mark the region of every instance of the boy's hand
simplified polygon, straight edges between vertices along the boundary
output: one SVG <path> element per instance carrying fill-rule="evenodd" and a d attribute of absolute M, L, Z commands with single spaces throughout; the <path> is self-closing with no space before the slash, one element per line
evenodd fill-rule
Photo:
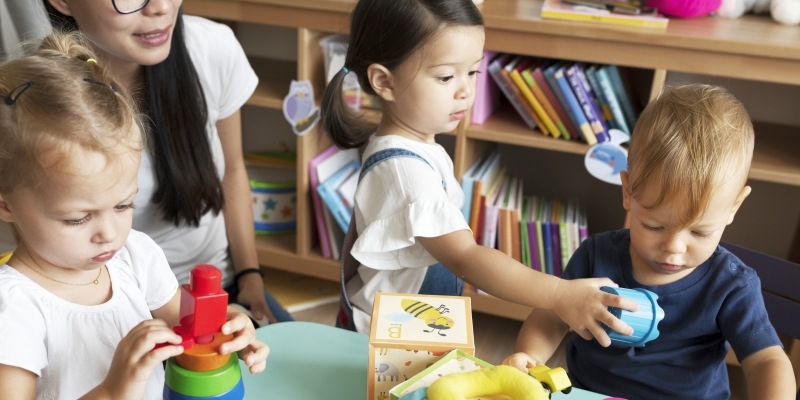
<path fill-rule="evenodd" d="M 142 321 L 137 325 L 120 341 L 114 354 L 108 374 L 103 382 L 91 393 L 103 392 L 108 394 L 109 398 L 123 399 L 130 398 L 142 398 L 150 375 L 153 369 L 169 358 L 180 354 L 185 350 L 181 345 L 182 338 L 173 331 L 165 321 L 156 319 Z M 160 343 L 172 344 L 172 346 L 166 346 L 155 349 L 153 348 Z"/>
<path fill-rule="evenodd" d="M 223 354 L 227 354 L 237 352 L 239 357 L 249 368 L 250 373 L 254 374 L 262 372 L 265 368 L 266 364 L 266 359 L 269 353 L 269 347 L 264 343 L 257 339 L 255 333 L 255 329 L 250 318 L 240 312 L 229 309 L 227 316 L 228 320 L 222 327 L 222 333 L 227 334 L 233 334 L 234 338 L 221 346 L 220 351 Z"/>
<path fill-rule="evenodd" d="M 611 340 L 601 324 L 604 324 L 623 335 L 629 335 L 633 334 L 633 329 L 608 311 L 608 307 L 615 307 L 634 312 L 638 310 L 638 305 L 632 300 L 601 291 L 600 287 L 605 286 L 618 287 L 609 278 L 589 278 L 587 279 L 567 280 L 561 279 L 556 291 L 557 297 L 553 311 L 576 333 L 586 340 L 596 339 L 601 346 L 607 347 L 611 344 Z"/>
<path fill-rule="evenodd" d="M 537 365 L 544 365 L 545 363 L 538 360 L 523 352 L 517 352 L 505 358 L 502 362 L 503 365 L 508 365 L 516 368 L 528 374 L 528 369 L 533 367 Z"/>

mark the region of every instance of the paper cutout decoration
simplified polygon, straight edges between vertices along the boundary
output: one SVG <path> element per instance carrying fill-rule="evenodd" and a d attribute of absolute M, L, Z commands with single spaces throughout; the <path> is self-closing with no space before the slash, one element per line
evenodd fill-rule
<path fill-rule="evenodd" d="M 627 150 L 620 145 L 631 140 L 627 134 L 620 130 L 610 128 L 609 132 L 610 140 L 596 144 L 590 147 L 584 158 L 585 167 L 590 174 L 598 179 L 611 184 L 621 185 L 620 171 L 627 171 Z"/>
<path fill-rule="evenodd" d="M 316 107 L 313 87 L 310 82 L 306 80 L 300 81 L 292 80 L 288 94 L 284 99 L 282 110 L 285 117 L 292 127 L 294 133 L 299 136 L 303 136 L 316 125 L 320 117 L 319 107 Z"/>

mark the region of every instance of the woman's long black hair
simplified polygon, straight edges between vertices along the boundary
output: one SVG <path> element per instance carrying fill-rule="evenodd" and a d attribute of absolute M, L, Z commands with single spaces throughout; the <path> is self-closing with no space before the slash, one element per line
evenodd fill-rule
<path fill-rule="evenodd" d="M 180 9 L 173 34 L 170 53 L 165 61 L 155 65 L 144 67 L 144 94 L 138 100 L 140 110 L 147 115 L 149 150 L 153 159 L 156 183 L 156 189 L 152 200 L 161 210 L 163 219 L 177 225 L 197 226 L 202 216 L 209 211 L 220 212 L 224 202 L 220 178 L 216 171 L 206 126 L 208 122 L 207 107 L 199 77 L 187 50 L 184 37 L 182 11 Z M 75 18 L 63 15 L 51 6 L 48 0 L 43 1 L 53 27 L 65 30 L 79 30 Z"/>

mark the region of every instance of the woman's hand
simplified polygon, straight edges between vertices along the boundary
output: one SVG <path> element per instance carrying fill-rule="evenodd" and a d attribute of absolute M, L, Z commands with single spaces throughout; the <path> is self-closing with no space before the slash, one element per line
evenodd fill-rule
<path fill-rule="evenodd" d="M 274 323 L 278 322 L 268 306 L 264 294 L 264 285 L 260 274 L 248 274 L 240 277 L 238 284 L 239 289 L 239 293 L 236 300 L 237 303 L 247 306 L 256 320 L 260 320 L 266 317 L 270 323 Z"/>
<path fill-rule="evenodd" d="M 255 329 L 251 320 L 243 313 L 229 309 L 227 316 L 228 320 L 222 327 L 222 334 L 233 334 L 233 339 L 229 342 L 223 344 L 220 349 L 221 354 L 229 354 L 237 351 L 239 357 L 249 368 L 250 374 L 256 374 L 261 372 L 265 369 L 266 363 L 266 359 L 269 353 L 269 347 L 264 343 L 257 339 L 255 333 Z"/>
<path fill-rule="evenodd" d="M 602 324 L 606 325 L 623 335 L 629 335 L 633 334 L 633 329 L 608 311 L 608 307 L 615 307 L 634 312 L 638 310 L 638 305 L 632 300 L 619 296 L 601 291 L 599 288 L 603 286 L 617 287 L 609 278 L 587 278 L 589 279 L 561 280 L 556 290 L 557 297 L 553 311 L 575 332 L 586 340 L 596 339 L 601 346 L 608 347 L 611 343 L 611 339 L 605 331 Z"/>
<path fill-rule="evenodd" d="M 161 367 L 161 363 L 169 358 L 180 354 L 185 350 L 181 345 L 182 337 L 174 332 L 165 321 L 157 319 L 143 321 L 135 326 L 119 343 L 113 357 L 108 374 L 102 383 L 85 396 L 90 398 L 96 395 L 116 399 L 140 399 L 144 396 L 144 392 L 150 375 L 154 368 Z M 168 343 L 174 345 L 154 348 L 161 343 Z"/>

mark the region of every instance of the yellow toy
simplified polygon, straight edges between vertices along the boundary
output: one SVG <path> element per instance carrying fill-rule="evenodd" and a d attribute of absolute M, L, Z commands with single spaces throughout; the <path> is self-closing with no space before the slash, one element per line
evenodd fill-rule
<path fill-rule="evenodd" d="M 545 365 L 538 365 L 528 369 L 528 374 L 537 380 L 547 389 L 552 393 L 555 393 L 560 391 L 567 395 L 571 390 L 571 382 L 568 377 L 566 371 L 562 368 L 550 368 Z"/>
<path fill-rule="evenodd" d="M 513 400 L 548 400 L 552 391 L 571 389 L 571 384 L 563 368 L 551 369 L 545 366 L 538 366 L 530 369 L 531 376 L 515 368 L 504 364 L 468 372 L 448 374 L 434 381 L 427 389 L 427 400 L 462 400 L 488 396 L 495 398 L 509 398 Z M 544 379 L 542 384 L 536 379 Z"/>

